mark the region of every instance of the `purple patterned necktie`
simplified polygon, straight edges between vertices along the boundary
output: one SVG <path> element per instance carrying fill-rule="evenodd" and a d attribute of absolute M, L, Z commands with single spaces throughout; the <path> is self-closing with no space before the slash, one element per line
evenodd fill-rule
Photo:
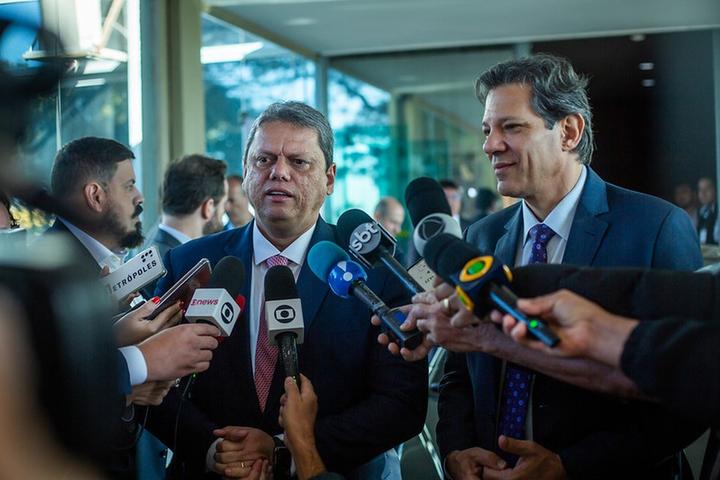
<path fill-rule="evenodd" d="M 533 374 L 529 369 L 508 362 L 506 368 L 504 382 L 504 387 L 502 392 L 499 430 L 500 434 L 517 439 L 526 439 L 526 422 L 530 391 Z M 543 223 L 534 225 L 530 230 L 530 234 L 533 241 L 529 264 L 548 262 L 547 244 L 556 233 L 549 227 Z M 517 457 L 503 452 L 503 457 L 513 465 Z"/>
<path fill-rule="evenodd" d="M 276 365 L 278 356 L 278 347 L 270 344 L 265 314 L 264 301 L 261 300 L 258 335 L 256 344 L 255 371 L 254 380 L 259 404 L 262 412 L 264 412 Z M 279 265 L 288 265 L 288 259 L 280 255 L 276 255 L 269 258 L 265 261 L 268 268 Z"/>

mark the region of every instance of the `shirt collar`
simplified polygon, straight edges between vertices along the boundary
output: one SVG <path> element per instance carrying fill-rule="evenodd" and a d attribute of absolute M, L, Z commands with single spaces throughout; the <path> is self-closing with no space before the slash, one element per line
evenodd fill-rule
<path fill-rule="evenodd" d="M 543 223 L 552 229 L 556 235 L 565 240 L 568 240 L 574 217 L 587 176 L 587 169 L 583 164 L 580 176 L 574 186 L 556 206 L 545 219 L 542 223 L 539 221 L 523 199 L 522 206 L 524 233 L 523 240 L 528 240 L 529 230 L 537 224 Z"/>
<path fill-rule="evenodd" d="M 253 224 L 253 248 L 255 265 L 259 265 L 266 261 L 270 257 L 280 254 L 297 265 L 302 265 L 310 243 L 312 236 L 317 225 L 317 222 L 287 247 L 284 251 L 280 252 L 260 231 L 257 225 L 257 220 Z"/>
<path fill-rule="evenodd" d="M 192 240 L 189 236 L 180 231 L 162 223 L 161 222 L 158 226 L 159 229 L 164 231 L 180 242 L 182 245 Z"/>
<path fill-rule="evenodd" d="M 58 217 L 57 220 L 62 222 L 67 228 L 82 244 L 96 261 L 98 265 L 102 267 L 107 265 L 111 271 L 122 265 L 123 261 L 122 256 L 117 254 L 109 249 L 97 240 L 62 217 Z"/>

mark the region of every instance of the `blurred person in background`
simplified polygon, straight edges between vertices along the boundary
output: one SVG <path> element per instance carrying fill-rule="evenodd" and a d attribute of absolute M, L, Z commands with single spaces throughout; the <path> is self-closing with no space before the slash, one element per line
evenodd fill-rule
<path fill-rule="evenodd" d="M 698 224 L 698 202 L 696 193 L 688 183 L 681 183 L 674 188 L 673 203 L 684 210 L 690 217 L 694 227 L 697 228 Z"/>
<path fill-rule="evenodd" d="M 401 203 L 396 198 L 389 196 L 387 196 L 380 199 L 374 210 L 373 215 L 374 220 L 383 226 L 393 237 L 397 237 L 401 231 L 405 216 L 405 212 Z"/>
<path fill-rule="evenodd" d="M 698 182 L 698 199 L 700 206 L 698 210 L 697 221 L 697 229 L 699 238 L 701 244 L 716 245 L 720 242 L 720 223 L 718 223 L 718 216 L 716 198 L 716 189 L 714 181 L 708 177 L 701 177 Z"/>
<path fill-rule="evenodd" d="M 225 177 L 227 166 L 224 161 L 197 154 L 192 154 L 183 157 L 170 164 L 165 172 L 162 189 L 162 215 L 160 224 L 148 234 L 148 239 L 142 249 L 155 245 L 163 258 L 170 249 L 196 238 L 221 231 L 223 227 L 222 219 L 228 194 L 228 183 Z M 167 447 L 149 432 L 144 430 L 138 442 L 137 455 L 138 480 L 164 479 Z M 145 297 L 150 298 L 155 289 L 156 280 L 142 289 Z"/>
<path fill-rule="evenodd" d="M 499 210 L 500 199 L 495 190 L 486 187 L 478 188 L 477 196 L 475 200 L 478 213 L 475 219 L 475 221 L 479 220 Z"/>
<path fill-rule="evenodd" d="M 470 222 L 461 217 L 462 207 L 463 192 L 458 183 L 450 179 L 442 179 L 438 181 L 442 187 L 451 210 L 452 216 L 458 223 L 463 231 L 470 225 Z"/>
<path fill-rule="evenodd" d="M 19 226 L 16 220 L 13 216 L 10 210 L 11 208 L 11 203 L 9 198 L 4 192 L 0 191 L 0 229 L 9 229 L 18 228 Z"/>
<path fill-rule="evenodd" d="M 157 247 L 161 258 L 164 258 L 168 250 L 196 238 L 221 231 L 223 227 L 222 220 L 228 195 L 228 183 L 225 177 L 227 166 L 224 161 L 197 154 L 185 156 L 170 164 L 165 172 L 162 190 L 162 214 L 160 224 L 150 231 L 141 251 L 153 245 Z M 144 297 L 150 298 L 155 289 L 156 281 L 143 288 Z"/>
<path fill-rule="evenodd" d="M 246 195 L 242 187 L 243 179 L 240 175 L 228 175 L 228 198 L 225 206 L 229 221 L 225 226 L 225 230 L 242 226 L 250 222 L 253 217 L 249 209 L 249 203 Z"/>

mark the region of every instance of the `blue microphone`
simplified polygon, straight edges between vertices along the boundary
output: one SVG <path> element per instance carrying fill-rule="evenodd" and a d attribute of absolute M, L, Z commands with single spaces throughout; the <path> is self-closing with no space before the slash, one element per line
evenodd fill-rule
<path fill-rule="evenodd" d="M 364 269 L 357 263 L 351 260 L 346 252 L 337 245 L 328 241 L 321 241 L 312 247 L 308 254 L 307 260 L 310 268 L 317 277 L 323 281 L 328 283 L 333 293 L 342 298 L 356 298 L 370 308 L 381 320 L 385 331 L 393 342 L 397 343 L 402 348 L 415 349 L 422 343 L 423 337 L 422 333 L 416 329 L 409 331 L 400 330 L 400 326 L 405 320 L 405 314 L 399 310 L 390 308 L 366 285 L 367 275 Z"/>

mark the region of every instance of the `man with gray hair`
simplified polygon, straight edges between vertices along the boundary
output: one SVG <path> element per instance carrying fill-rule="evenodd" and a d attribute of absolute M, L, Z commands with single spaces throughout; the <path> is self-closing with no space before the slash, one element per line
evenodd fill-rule
<path fill-rule="evenodd" d="M 353 478 L 400 478 L 399 461 L 393 447 L 416 435 L 422 428 L 427 404 L 427 366 L 422 362 L 411 364 L 394 357 L 374 341 L 380 330 L 370 324 L 370 311 L 356 300 L 346 300 L 329 293 L 329 287 L 311 272 L 306 260 L 308 250 L 319 241 L 340 242 L 335 226 L 327 224 L 319 215 L 325 197 L 333 193 L 336 171 L 333 161 L 333 135 L 326 118 L 318 111 L 297 101 L 271 104 L 253 124 L 244 154 L 243 187 L 256 215 L 248 225 L 195 240 L 168 251 L 164 263 L 169 273 L 158 283 L 157 295 L 164 293 L 202 257 L 214 264 L 227 255 L 239 256 L 245 267 L 245 280 L 241 293 L 248 302 L 231 335 L 222 342 L 208 371 L 200 375 L 184 396 L 173 391 L 161 407 L 152 412 L 150 428 L 168 445 L 176 446 L 168 478 L 246 478 L 256 462 L 270 462 L 275 480 L 287 478 L 290 465 L 278 421 L 285 371 L 276 346 L 270 344 L 264 306 L 264 278 L 270 266 L 285 265 L 295 274 L 304 322 L 304 342 L 298 346 L 299 369 L 314 385 L 320 402 L 315 429 L 317 448 L 325 464 L 334 471 L 353 474 Z M 385 270 L 369 270 L 367 284 L 392 307 L 410 301 L 399 282 Z"/>
<path fill-rule="evenodd" d="M 559 263 L 595 266 L 626 266 L 692 270 L 702 266 L 698 240 L 687 214 L 667 202 L 604 182 L 589 166 L 593 151 L 592 116 L 586 89 L 587 81 L 576 73 L 568 61 L 549 55 L 538 55 L 496 64 L 478 78 L 475 93 L 484 105 L 483 129 L 486 137 L 484 148 L 497 178 L 497 190 L 503 195 L 522 199 L 513 206 L 479 220 L 466 231 L 467 240 L 484 252 L 493 252 L 504 264 Z M 615 400 L 573 387 L 521 366 L 523 357 L 501 359 L 480 352 L 450 355 L 442 383 L 439 405 L 438 441 L 446 470 L 454 479 L 471 478 L 672 478 L 680 464 L 673 455 L 700 434 L 702 427 L 678 419 L 656 405 Z"/>

